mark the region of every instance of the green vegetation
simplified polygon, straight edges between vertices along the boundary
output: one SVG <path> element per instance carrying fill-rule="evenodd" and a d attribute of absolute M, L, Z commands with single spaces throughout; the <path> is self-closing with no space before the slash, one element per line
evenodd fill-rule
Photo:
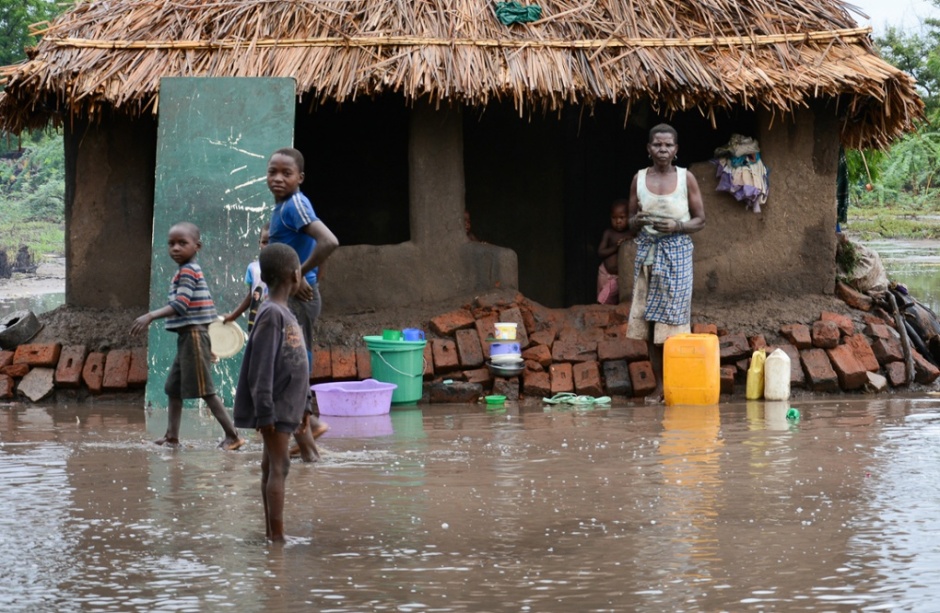
<path fill-rule="evenodd" d="M 61 134 L 53 131 L 37 133 L 23 137 L 22 148 L 0 152 L 0 248 L 12 259 L 21 245 L 27 245 L 34 259 L 38 261 L 42 256 L 50 254 L 64 255 L 64 153 Z"/>
<path fill-rule="evenodd" d="M 61 134 L 53 131 L 41 131 L 17 136 L 0 134 L 0 248 L 12 261 L 21 245 L 27 245 L 33 259 L 38 261 L 45 254 L 64 254 L 64 154 Z M 50 20 L 66 7 L 55 0 L 0 0 L 0 65 L 10 65 L 25 59 L 27 47 L 35 45 L 37 38 L 32 34 L 30 26 Z"/>
<path fill-rule="evenodd" d="M 847 151 L 850 205 L 847 230 L 864 238 L 940 238 L 940 108 L 940 21 L 926 19 L 918 33 L 891 28 L 875 41 L 883 58 L 915 77 L 925 106 L 925 120 L 919 124 L 916 131 L 899 139 L 886 151 Z"/>

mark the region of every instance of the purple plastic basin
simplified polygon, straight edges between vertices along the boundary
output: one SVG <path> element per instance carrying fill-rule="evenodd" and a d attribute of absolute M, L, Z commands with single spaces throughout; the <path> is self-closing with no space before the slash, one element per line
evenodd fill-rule
<path fill-rule="evenodd" d="M 321 415 L 339 416 L 366 416 L 386 414 L 390 412 L 392 395 L 397 385 L 390 383 L 380 382 L 374 379 L 367 380 L 324 383 L 311 386 L 315 394 L 319 410 Z"/>

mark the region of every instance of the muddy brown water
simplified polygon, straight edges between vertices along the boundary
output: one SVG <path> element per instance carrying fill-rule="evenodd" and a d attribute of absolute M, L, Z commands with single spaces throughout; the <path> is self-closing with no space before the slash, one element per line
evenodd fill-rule
<path fill-rule="evenodd" d="M 165 429 L 166 413 L 117 404 L 39 406 L 0 404 L 0 611 L 294 611 L 299 607 L 321 611 L 935 611 L 940 578 L 940 491 L 940 398 L 925 397 L 860 396 L 773 403 L 758 401 L 704 407 L 620 406 L 580 409 L 561 406 L 457 405 L 398 409 L 378 419 L 330 418 L 334 428 L 323 440 L 323 461 L 316 465 L 293 464 L 288 480 L 286 546 L 272 546 L 263 539 L 259 484 L 260 442 L 255 438 L 240 452 L 216 451 L 220 429 L 203 409 L 185 411 L 182 450 L 167 450 L 150 444 Z M 786 420 L 788 404 L 801 410 L 800 421 Z"/>

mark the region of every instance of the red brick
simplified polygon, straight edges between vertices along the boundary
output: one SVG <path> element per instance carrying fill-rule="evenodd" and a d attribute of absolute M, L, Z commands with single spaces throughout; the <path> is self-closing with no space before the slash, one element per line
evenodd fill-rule
<path fill-rule="evenodd" d="M 579 342 L 570 342 L 559 340 L 554 343 L 552 350 L 552 358 L 554 362 L 576 362 L 593 361 L 597 360 L 597 343 L 589 341 Z"/>
<path fill-rule="evenodd" d="M 523 359 L 535 361 L 543 368 L 548 368 L 552 362 L 552 355 L 550 349 L 544 345 L 534 345 L 522 352 Z"/>
<path fill-rule="evenodd" d="M 889 363 L 884 366 L 885 373 L 890 384 L 894 387 L 900 387 L 908 385 L 905 363 L 898 361 Z"/>
<path fill-rule="evenodd" d="M 870 372 L 878 372 L 880 368 L 879 363 L 866 336 L 862 334 L 852 334 L 845 337 L 845 344 L 851 347 L 855 356 L 866 370 Z"/>
<path fill-rule="evenodd" d="M 424 359 L 424 379 L 432 378 L 435 374 L 434 362 L 431 341 L 425 344 L 423 359 Z"/>
<path fill-rule="evenodd" d="M 765 338 L 763 334 L 758 334 L 748 338 L 748 343 L 750 348 L 752 352 L 762 348 L 766 349 L 768 345 Z"/>
<path fill-rule="evenodd" d="M 850 336 L 855 334 L 855 325 L 851 318 L 845 315 L 827 311 L 823 311 L 820 316 L 820 320 L 825 321 L 833 321 L 838 327 L 843 336 Z"/>
<path fill-rule="evenodd" d="M 694 334 L 711 334 L 718 335 L 718 329 L 716 324 L 697 323 L 693 323 L 691 327 L 691 332 Z"/>
<path fill-rule="evenodd" d="M 888 313 L 880 307 L 876 307 L 871 310 L 872 315 L 879 319 L 881 321 L 879 323 L 885 324 L 892 328 L 896 328 L 896 323 L 894 317 Z M 863 314 L 863 318 L 868 316 L 867 314 Z"/>
<path fill-rule="evenodd" d="M 719 338 L 719 345 L 720 359 L 721 363 L 732 363 L 749 356 L 753 353 L 744 334 L 738 333 L 732 333 Z"/>
<path fill-rule="evenodd" d="M 467 370 L 463 372 L 465 380 L 471 383 L 488 384 L 493 378 L 489 369 L 484 367 L 475 369 Z"/>
<path fill-rule="evenodd" d="M 553 395 L 561 392 L 574 392 L 574 386 L 571 363 L 554 363 L 549 369 L 549 373 L 551 378 L 551 392 Z"/>
<path fill-rule="evenodd" d="M 825 349 L 830 349 L 836 347 L 839 343 L 841 335 L 838 325 L 832 321 L 824 321 L 820 320 L 813 323 L 811 335 L 813 346 Z"/>
<path fill-rule="evenodd" d="M 633 396 L 633 390 L 628 367 L 626 360 L 612 360 L 603 362 L 602 367 L 607 393 L 610 395 Z"/>
<path fill-rule="evenodd" d="M 131 359 L 130 368 L 128 374 L 128 387 L 132 388 L 136 388 L 145 386 L 148 378 L 148 353 L 146 347 L 139 347 L 131 350 Z"/>
<path fill-rule="evenodd" d="M 890 339 L 897 338 L 897 334 L 893 328 L 882 323 L 871 323 L 865 327 L 865 333 L 869 336 L 876 338 Z"/>
<path fill-rule="evenodd" d="M 614 325 L 627 323 L 629 318 L 630 302 L 622 302 L 609 308 L 609 325 Z"/>
<path fill-rule="evenodd" d="M 551 348 L 555 340 L 555 330 L 554 329 L 537 331 L 532 334 L 530 338 L 530 344 L 535 345 L 543 345 Z"/>
<path fill-rule="evenodd" d="M 780 334 L 786 338 L 790 344 L 794 345 L 798 350 L 808 349 L 812 347 L 812 336 L 811 338 L 809 327 L 803 324 L 797 323 L 784 325 L 780 329 Z"/>
<path fill-rule="evenodd" d="M 15 352 L 10 350 L 0 350 L 0 368 L 7 366 L 13 363 Z"/>
<path fill-rule="evenodd" d="M 523 304 L 519 307 L 525 324 L 525 328 L 528 334 L 531 336 L 532 332 L 536 331 L 537 327 L 537 321 L 536 316 L 529 304 Z"/>
<path fill-rule="evenodd" d="M 495 338 L 495 324 L 498 320 L 498 318 L 495 314 L 491 314 L 482 317 L 475 320 L 475 328 L 481 344 L 481 348 L 487 346 L 488 341 Z"/>
<path fill-rule="evenodd" d="M 520 392 L 519 377 L 506 378 L 498 377 L 494 379 L 493 386 L 493 394 L 506 396 L 506 399 L 510 401 L 517 401 L 520 396 Z"/>
<path fill-rule="evenodd" d="M 102 389 L 105 367 L 105 354 L 100 352 L 92 352 L 86 358 L 82 373 L 82 378 L 89 391 L 95 394 L 101 393 Z"/>
<path fill-rule="evenodd" d="M 550 376 L 548 372 L 539 372 L 525 371 L 523 377 L 523 391 L 525 395 L 533 397 L 547 397 L 552 396 L 551 387 Z"/>
<path fill-rule="evenodd" d="M 434 339 L 430 342 L 433 358 L 435 373 L 439 374 L 459 368 L 460 364 L 455 341 L 448 339 Z"/>
<path fill-rule="evenodd" d="M 356 350 L 356 361 L 357 375 L 360 380 L 367 379 L 372 377 L 371 364 L 371 355 L 367 347 L 359 346 Z M 424 374 L 427 374 L 426 370 Z"/>
<path fill-rule="evenodd" d="M 871 311 L 873 304 L 873 299 L 870 297 L 861 293 L 841 281 L 836 283 L 835 293 L 837 297 L 844 301 L 848 305 L 853 308 L 863 311 Z"/>
<path fill-rule="evenodd" d="M 524 366 L 526 370 L 536 372 L 540 372 L 546 370 L 546 366 L 545 366 L 534 360 L 528 359 L 524 361 Z M 550 366 L 551 362 L 547 365 Z"/>
<path fill-rule="evenodd" d="M 565 324 L 558 330 L 556 342 L 563 342 L 570 343 L 577 342 L 581 337 L 581 332 L 580 328 L 573 326 L 569 324 Z"/>
<path fill-rule="evenodd" d="M 459 309 L 440 315 L 431 319 L 429 323 L 432 330 L 436 333 L 442 336 L 451 336 L 456 330 L 470 327 L 474 325 L 475 321 L 471 311 L 464 309 Z"/>
<path fill-rule="evenodd" d="M 929 385 L 940 376 L 940 370 L 925 358 L 917 351 L 912 349 L 912 355 L 914 359 L 915 374 L 914 377 L 915 382 L 925 385 Z"/>
<path fill-rule="evenodd" d="M 15 378 L 21 378 L 28 374 L 30 367 L 28 364 L 12 364 L 0 368 L 0 373 Z"/>
<path fill-rule="evenodd" d="M 604 328 L 591 327 L 580 331 L 576 338 L 578 342 L 592 342 L 597 343 L 602 341 L 609 340 Z"/>
<path fill-rule="evenodd" d="M 611 338 L 618 339 L 627 337 L 628 324 L 624 323 L 610 325 L 604 329 L 604 337 Z"/>
<path fill-rule="evenodd" d="M 572 365 L 572 374 L 574 382 L 575 390 L 578 394 L 598 397 L 604 395 L 600 374 L 600 370 L 597 362 L 583 362 Z"/>
<path fill-rule="evenodd" d="M 460 363 L 463 368 L 472 368 L 480 366 L 484 363 L 484 359 L 483 350 L 477 332 L 471 329 L 465 329 L 456 331 L 456 343 L 458 355 Z"/>
<path fill-rule="evenodd" d="M 903 348 L 899 339 L 895 338 L 876 338 L 872 343 L 871 348 L 879 364 L 885 365 L 892 362 L 900 362 L 904 360 L 903 353 Z"/>
<path fill-rule="evenodd" d="M 657 387 L 656 377 L 652 368 L 652 364 L 648 361 L 630 362 L 628 366 L 635 397 L 646 396 L 655 391 Z"/>
<path fill-rule="evenodd" d="M 40 344 L 26 344 L 16 347 L 13 364 L 26 364 L 32 367 L 50 367 L 54 368 L 57 364 L 61 350 L 61 344 L 57 343 L 48 343 Z"/>
<path fill-rule="evenodd" d="M 125 349 L 116 349 L 108 352 L 105 359 L 104 375 L 102 382 L 102 389 L 106 391 L 118 391 L 127 389 L 127 376 L 129 371 L 131 358 L 130 351 Z"/>
<path fill-rule="evenodd" d="M 807 380 L 807 387 L 813 391 L 822 392 L 836 392 L 840 390 L 838 377 L 824 349 L 816 348 L 800 350 L 800 357 Z"/>
<path fill-rule="evenodd" d="M 323 345 L 316 345 L 312 354 L 311 380 L 318 381 L 330 380 L 332 376 L 332 367 L 331 350 L 329 346 Z"/>
<path fill-rule="evenodd" d="M 610 323 L 610 310 L 605 307 L 601 307 L 590 307 L 585 310 L 583 314 L 583 324 L 585 328 L 606 328 Z"/>
<path fill-rule="evenodd" d="M 597 344 L 597 351 L 598 359 L 602 361 L 624 359 L 629 362 L 643 360 L 649 360 L 649 350 L 646 341 L 624 338 L 613 340 L 606 340 L 602 341 Z"/>
<path fill-rule="evenodd" d="M 358 377 L 357 363 L 355 351 L 353 347 L 338 345 L 332 345 L 330 353 L 331 378 L 334 380 L 352 380 Z"/>
<path fill-rule="evenodd" d="M 885 325 L 886 321 L 880 316 L 881 310 L 879 309 L 874 309 L 869 313 L 862 313 L 862 320 L 864 324 L 871 325 Z"/>
<path fill-rule="evenodd" d="M 516 337 L 516 341 L 520 343 L 520 347 L 525 348 L 529 345 L 528 334 L 525 327 L 525 322 L 520 309 L 516 306 L 511 308 L 500 311 L 499 318 L 499 322 L 513 323 L 517 323 Z"/>
<path fill-rule="evenodd" d="M 735 381 L 736 367 L 731 365 L 725 365 L 720 367 L 720 394 L 733 394 Z"/>
<path fill-rule="evenodd" d="M 840 386 L 843 390 L 848 391 L 856 390 L 862 388 L 867 382 L 867 370 L 856 357 L 851 346 L 843 344 L 826 350 L 833 367 L 837 374 Z"/>
<path fill-rule="evenodd" d="M 12 399 L 14 396 L 15 383 L 13 378 L 7 375 L 0 374 L 0 399 Z"/>

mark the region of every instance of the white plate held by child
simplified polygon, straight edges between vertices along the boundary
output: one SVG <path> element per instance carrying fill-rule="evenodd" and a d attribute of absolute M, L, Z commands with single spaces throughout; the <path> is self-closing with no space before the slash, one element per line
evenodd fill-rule
<path fill-rule="evenodd" d="M 246 337 L 245 333 L 239 325 L 234 322 L 225 323 L 221 316 L 218 320 L 210 324 L 208 328 L 212 353 L 220 358 L 226 358 L 231 357 L 239 353 L 242 349 L 246 341 Z"/>

